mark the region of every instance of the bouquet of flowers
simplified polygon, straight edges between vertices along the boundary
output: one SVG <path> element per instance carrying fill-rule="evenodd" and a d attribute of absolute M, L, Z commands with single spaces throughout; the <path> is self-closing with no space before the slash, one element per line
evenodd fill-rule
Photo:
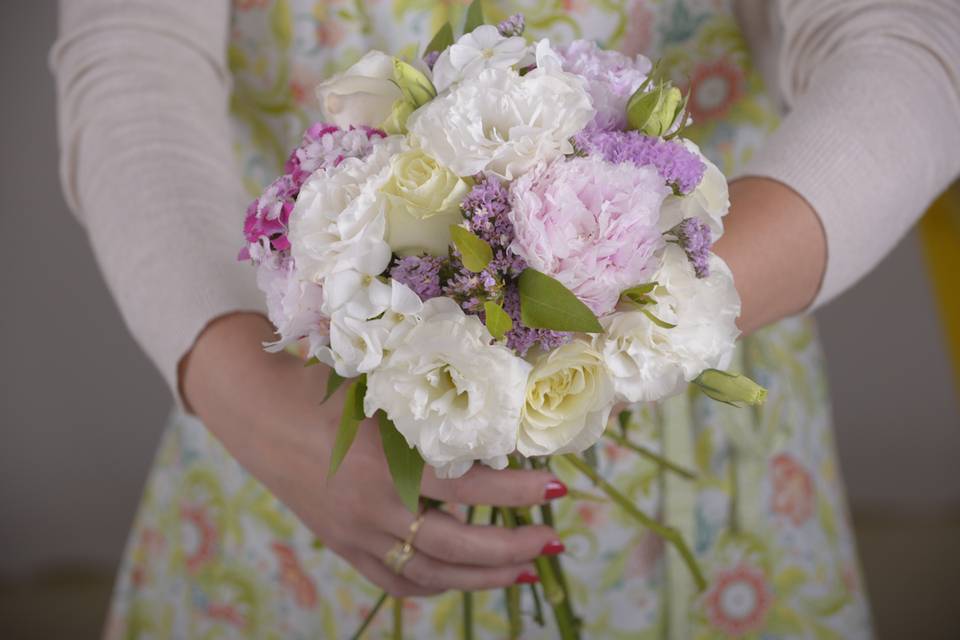
<path fill-rule="evenodd" d="M 279 176 L 247 210 L 243 258 L 254 262 L 279 339 L 266 347 L 275 351 L 304 340 L 309 362 L 332 366 L 326 394 L 349 384 L 329 473 L 337 471 L 363 418 L 376 416 L 397 492 L 412 511 L 418 508 L 420 476 L 426 463 L 441 477 L 459 477 L 477 462 L 496 468 L 549 465 L 551 456 L 564 456 L 637 520 L 676 545 L 702 588 L 703 578 L 692 554 L 678 534 L 640 511 L 600 477 L 585 453 L 603 437 L 616 404 L 655 401 L 683 391 L 691 381 L 713 398 L 735 404 L 762 403 L 765 391 L 744 377 L 723 372 L 734 349 L 740 303 L 729 268 L 711 250 L 729 205 L 725 176 L 682 135 L 687 120 L 684 96 L 668 82 L 658 81 L 650 60 L 602 50 L 587 40 L 560 46 L 524 38 L 524 18 L 519 14 L 495 26 L 484 24 L 479 0 L 469 8 L 463 36 L 455 40 L 449 23 L 432 39 L 421 60 L 407 62 L 375 50 L 316 88 L 325 122 L 310 126 Z M 564 638 L 578 638 L 578 628 L 556 557 L 537 561 L 542 590 Z M 528 510 L 501 510 L 501 521 L 509 527 L 536 519 Z M 658 457 L 617 434 L 609 434 L 644 456 Z M 550 522 L 549 507 L 539 517 Z"/>

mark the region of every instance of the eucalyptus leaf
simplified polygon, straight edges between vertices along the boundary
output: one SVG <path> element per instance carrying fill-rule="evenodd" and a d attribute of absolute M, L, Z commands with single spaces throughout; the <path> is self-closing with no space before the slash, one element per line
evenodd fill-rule
<path fill-rule="evenodd" d="M 461 256 L 461 260 L 466 268 L 476 274 L 484 270 L 493 258 L 493 251 L 488 243 L 463 227 L 451 224 L 450 229 L 452 239 Z"/>
<path fill-rule="evenodd" d="M 518 282 L 522 321 L 527 327 L 564 331 L 595 333 L 602 333 L 603 329 L 594 313 L 570 291 L 554 278 L 528 267 L 521 273 Z"/>
<path fill-rule="evenodd" d="M 478 27 L 484 24 L 484 18 L 481 0 L 474 0 L 468 8 L 463 32 L 464 34 L 469 33 Z"/>
<path fill-rule="evenodd" d="M 445 22 L 443 26 L 436 33 L 428 44 L 424 52 L 424 56 L 434 51 L 441 52 L 454 43 L 454 40 L 452 27 L 449 22 Z"/>
<path fill-rule="evenodd" d="M 382 411 L 378 413 L 379 427 L 383 448 L 395 487 L 403 503 L 412 513 L 416 514 L 419 508 L 420 486 L 424 466 L 424 462 L 418 450 L 409 446 L 405 438 L 396 428 L 390 419 Z"/>
<path fill-rule="evenodd" d="M 330 399 L 343 384 L 347 379 L 339 375 L 335 370 L 331 369 L 328 376 L 325 394 L 321 404 Z"/>
<path fill-rule="evenodd" d="M 499 304 L 491 301 L 484 302 L 484 308 L 487 328 L 493 337 L 498 340 L 502 339 L 506 333 L 510 331 L 513 327 L 513 323 L 510 317 Z"/>
<path fill-rule="evenodd" d="M 364 420 L 363 401 L 366 391 L 366 381 L 365 376 L 361 376 L 348 388 L 338 430 L 331 454 L 330 464 L 327 477 L 331 478 L 337 471 L 353 442 L 357 433 L 359 425 Z"/>

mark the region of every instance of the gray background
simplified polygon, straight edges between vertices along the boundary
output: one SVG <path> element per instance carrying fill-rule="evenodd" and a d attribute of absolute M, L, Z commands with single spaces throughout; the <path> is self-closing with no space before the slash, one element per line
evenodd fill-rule
<path fill-rule="evenodd" d="M 6 622 L 24 638 L 44 626 L 17 626 L 15 615 L 26 615 L 46 602 L 82 602 L 83 614 L 96 626 L 111 572 L 118 561 L 170 400 L 160 379 L 127 333 L 101 279 L 83 233 L 66 209 L 59 191 L 52 82 L 46 67 L 46 54 L 55 34 L 55 2 L 5 1 L 0 8 L 0 65 L 4 99 L 0 103 L 0 207 L 1 264 L 0 370 L 0 636 Z M 960 587 L 960 473 L 960 414 L 917 238 L 911 234 L 877 270 L 844 297 L 818 313 L 833 392 L 837 434 L 846 481 L 882 636 L 898 637 L 902 621 L 928 626 L 926 637 L 960 637 L 955 595 Z M 83 636 L 76 626 L 70 637 Z"/>

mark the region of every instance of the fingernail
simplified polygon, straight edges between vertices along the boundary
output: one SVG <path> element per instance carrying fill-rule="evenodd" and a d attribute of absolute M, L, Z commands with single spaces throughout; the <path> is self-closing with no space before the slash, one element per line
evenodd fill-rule
<path fill-rule="evenodd" d="M 539 582 L 539 577 L 535 574 L 529 571 L 524 571 L 516 578 L 515 584 L 533 584 Z"/>
<path fill-rule="evenodd" d="M 554 540 L 545 544 L 541 551 L 541 555 L 557 555 L 565 551 L 565 545 L 559 540 Z"/>
<path fill-rule="evenodd" d="M 568 492 L 566 485 L 559 481 L 555 480 L 552 480 L 547 483 L 545 491 L 545 500 L 554 500 L 566 496 Z"/>

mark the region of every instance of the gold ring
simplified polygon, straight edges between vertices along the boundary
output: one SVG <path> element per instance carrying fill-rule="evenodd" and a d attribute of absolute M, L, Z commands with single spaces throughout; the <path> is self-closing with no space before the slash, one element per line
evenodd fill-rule
<path fill-rule="evenodd" d="M 415 550 L 409 542 L 398 541 L 386 554 L 384 558 L 384 563 L 397 575 L 401 575 L 405 566 L 415 554 Z"/>
<path fill-rule="evenodd" d="M 408 534 L 404 541 L 404 543 L 412 546 L 415 538 L 424 521 L 426 512 L 424 511 L 410 524 Z"/>

